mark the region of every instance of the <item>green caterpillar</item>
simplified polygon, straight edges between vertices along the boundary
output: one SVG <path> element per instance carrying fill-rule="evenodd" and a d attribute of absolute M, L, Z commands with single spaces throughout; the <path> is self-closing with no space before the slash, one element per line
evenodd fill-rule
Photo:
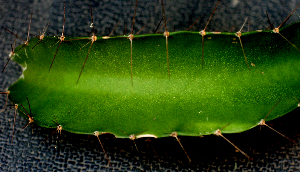
<path fill-rule="evenodd" d="M 279 35 L 269 32 L 250 32 L 242 35 L 244 51 L 247 52 L 248 59 L 252 64 L 250 71 L 247 67 L 240 44 L 235 33 L 214 34 L 209 32 L 204 38 L 204 63 L 202 69 L 201 62 L 201 43 L 202 36 L 197 32 L 182 32 L 170 33 L 168 40 L 170 64 L 170 79 L 167 72 L 166 38 L 161 34 L 134 36 L 132 52 L 133 64 L 132 81 L 130 70 L 130 42 L 125 36 L 106 39 L 99 39 L 90 46 L 84 46 L 92 42 L 87 38 L 66 38 L 61 43 L 51 70 L 49 69 L 60 38 L 45 37 L 40 44 L 38 38 L 31 39 L 27 45 L 15 48 L 20 50 L 11 58 L 23 67 L 23 76 L 8 89 L 10 101 L 22 105 L 29 111 L 26 96 L 30 103 L 31 114 L 37 124 L 44 127 L 56 127 L 54 121 L 63 126 L 64 130 L 77 133 L 92 134 L 96 131 L 112 133 L 118 137 L 128 137 L 128 134 L 151 134 L 157 137 L 166 137 L 175 131 L 182 135 L 198 136 L 212 134 L 217 130 L 230 123 L 223 132 L 241 132 L 256 126 L 270 111 L 277 101 L 281 100 L 277 107 L 265 120 L 270 120 L 283 115 L 297 107 L 299 90 L 298 86 L 300 66 L 297 57 L 300 52 Z M 292 42 L 297 39 L 299 24 L 296 23 L 279 32 Z M 91 46 L 90 54 L 78 84 L 76 84 L 87 52 Z M 264 45 L 257 46 L 261 41 Z M 183 40 L 189 40 L 186 44 Z"/>
<path fill-rule="evenodd" d="M 134 35 L 132 42 L 127 36 L 117 36 L 106 39 L 100 37 L 96 40 L 89 37 L 66 37 L 62 40 L 58 37 L 51 37 L 45 36 L 42 41 L 37 37 L 30 39 L 27 45 L 21 45 L 15 49 L 15 55 L 10 57 L 24 68 L 23 73 L 19 80 L 8 88 L 10 101 L 19 105 L 20 114 L 26 117 L 32 117 L 33 121 L 40 126 L 54 128 L 60 125 L 60 129 L 75 133 L 92 135 L 96 132 L 111 133 L 120 138 L 151 136 L 156 138 L 174 136 L 174 132 L 182 136 L 195 136 L 225 133 L 236 133 L 245 131 L 256 126 L 261 122 L 268 121 L 279 117 L 298 107 L 299 93 L 299 42 L 299 23 L 295 23 L 285 27 L 280 28 L 277 34 L 276 30 L 262 31 L 254 31 L 240 34 L 224 32 L 206 32 L 205 36 L 198 32 L 185 31 L 171 32 L 167 38 L 162 34 Z M 82 66 L 88 56 L 84 68 Z"/>

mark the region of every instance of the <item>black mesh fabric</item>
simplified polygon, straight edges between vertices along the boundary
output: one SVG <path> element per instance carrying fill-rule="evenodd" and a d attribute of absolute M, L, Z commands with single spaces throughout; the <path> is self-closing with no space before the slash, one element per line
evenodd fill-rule
<path fill-rule="evenodd" d="M 294 144 L 266 127 L 257 127 L 247 132 L 235 134 L 224 135 L 254 159 L 250 161 L 222 138 L 217 136 L 193 137 L 178 137 L 193 162 L 189 163 L 186 155 L 174 138 L 148 139 L 139 139 L 134 142 L 128 139 L 117 139 L 110 135 L 104 135 L 100 136 L 111 163 L 110 167 L 95 136 L 78 135 L 63 131 L 59 139 L 54 135 L 49 140 L 43 141 L 55 129 L 47 129 L 34 125 L 22 131 L 22 127 L 27 124 L 27 120 L 19 116 L 16 117 L 15 132 L 13 143 L 12 141 L 14 110 L 8 110 L 0 114 L 0 171 L 187 171 L 191 170 L 206 171 L 300 171 L 299 157 L 299 110 L 268 123 L 270 125 L 297 142 L 298 144 Z M 95 2 L 87 0 L 65 1 L 66 11 L 65 36 L 91 36 L 90 6 L 92 6 L 96 35 L 101 36 L 109 35 L 113 28 L 120 22 L 113 35 L 120 35 L 130 31 L 134 9 L 135 1 L 110 0 Z M 277 27 L 297 4 L 296 0 L 247 1 L 233 0 L 225 0 L 220 3 L 206 31 L 238 31 L 247 17 L 249 22 L 245 26 L 243 31 L 265 29 L 269 26 L 265 12 L 268 11 L 271 22 Z M 26 40 L 30 16 L 32 12 L 32 21 L 30 33 L 36 35 L 43 32 L 45 26 L 50 22 L 45 35 L 52 36 L 61 36 L 63 20 L 63 1 L 28 1 L 19 1 L 0 1 L 0 25 L 18 34 L 22 39 Z M 191 30 L 198 31 L 204 28 L 217 1 L 193 0 L 172 1 L 168 0 L 165 2 L 166 18 L 170 20 L 167 25 L 169 31 L 185 30 L 200 17 L 200 19 Z M 162 18 L 161 5 L 158 0 L 140 0 L 138 5 L 134 27 L 134 33 L 138 32 L 144 25 L 148 24 L 140 34 L 153 33 L 158 24 Z M 1 91 L 5 91 L 21 74 L 21 67 L 10 61 L 4 73 L 0 74 Z M 2 27 L 0 33 L 0 57 L 1 69 L 7 61 L 11 46 L 16 38 Z M 296 12 L 286 24 L 300 20 L 299 16 Z M 0 109 L 4 108 L 6 96 L 1 94 Z M 23 42 L 18 39 L 15 44 L 19 45 Z"/>

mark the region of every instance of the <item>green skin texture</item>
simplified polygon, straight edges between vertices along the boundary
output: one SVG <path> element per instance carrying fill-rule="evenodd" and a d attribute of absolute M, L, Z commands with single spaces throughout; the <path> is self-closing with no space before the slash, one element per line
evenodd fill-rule
<path fill-rule="evenodd" d="M 280 29 L 280 34 L 269 31 L 242 33 L 241 39 L 250 69 L 248 69 L 239 39 L 234 33 L 213 34 L 208 32 L 204 39 L 203 66 L 202 62 L 202 36 L 197 32 L 189 32 L 185 31 L 170 33 L 168 40 L 168 52 L 170 75 L 169 79 L 167 58 L 166 39 L 162 34 L 136 35 L 132 42 L 132 82 L 131 78 L 131 47 L 130 40 L 125 36 L 114 37 L 109 39 L 98 38 L 93 44 L 85 66 L 78 84 L 76 83 L 91 44 L 91 40 L 86 38 L 65 38 L 56 53 L 59 43 L 59 37 L 45 37 L 42 42 L 35 46 L 39 42 L 39 38 L 32 38 L 26 46 L 22 45 L 16 48 L 17 53 L 11 58 L 23 67 L 23 74 L 18 81 L 8 88 L 10 101 L 19 104 L 19 112 L 27 118 L 25 111 L 20 105 L 22 104 L 35 123 L 43 127 L 56 128 L 58 123 L 66 131 L 82 134 L 92 134 L 96 131 L 110 133 L 120 138 L 126 138 L 130 135 L 152 134 L 158 137 L 167 137 L 173 132 L 186 136 L 197 136 L 213 134 L 219 129 L 224 133 L 236 133 L 245 131 L 257 126 L 262 119 L 268 121 L 279 117 L 297 108 L 300 98 L 300 51 L 280 35 L 281 34 L 296 46 L 300 48 L 300 23 L 296 23 Z M 49 69 L 55 54 L 56 58 L 50 71 Z M 26 96 L 30 102 L 29 107 Z"/>

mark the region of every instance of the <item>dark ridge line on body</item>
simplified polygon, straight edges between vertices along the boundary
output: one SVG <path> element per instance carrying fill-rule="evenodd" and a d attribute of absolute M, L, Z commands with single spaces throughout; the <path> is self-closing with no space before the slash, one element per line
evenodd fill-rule
<path fill-rule="evenodd" d="M 45 38 L 45 33 L 50 23 L 50 21 L 49 21 L 47 26 L 46 27 L 45 29 L 44 27 L 44 32 L 38 36 L 35 37 L 38 37 L 40 41 L 35 45 L 31 48 L 34 49 L 37 45 L 38 47 L 38 43 L 39 45 L 43 40 L 44 36 Z"/>
<path fill-rule="evenodd" d="M 82 73 L 85 65 L 87 61 L 89 55 L 94 42 L 97 40 L 97 36 L 95 36 L 94 27 L 93 16 L 92 11 L 92 7 L 90 7 L 91 17 L 91 22 L 93 23 L 91 23 L 93 34 L 91 38 L 91 44 L 85 59 L 84 63 L 82 67 L 77 81 L 76 84 L 77 85 L 81 76 Z"/>
<path fill-rule="evenodd" d="M 60 42 L 57 49 L 51 64 L 48 72 L 50 72 L 51 69 L 55 59 L 58 51 L 62 42 L 63 42 L 65 38 L 64 33 L 65 19 L 65 2 L 64 4 L 64 14 L 63 25 L 63 29 L 62 34 L 59 39 L 60 39 L 59 42 Z"/>
<path fill-rule="evenodd" d="M 131 77 L 131 84 L 133 88 L 133 60 L 132 58 L 133 54 L 132 56 L 133 52 L 132 54 L 133 44 L 132 46 L 133 42 L 132 44 L 134 38 L 133 31 L 135 20 L 137 6 L 138 0 L 136 0 L 135 8 L 134 13 L 134 14 L 132 22 L 132 27 L 131 32 L 128 36 L 128 37 L 130 41 L 130 48 L 131 56 L 130 61 Z"/>
<path fill-rule="evenodd" d="M 164 22 L 165 32 L 163 34 L 166 38 L 166 48 L 167 64 L 167 68 L 169 80 L 170 82 L 170 75 L 169 60 L 169 55 L 168 46 L 168 42 L 169 32 L 167 31 L 167 27 L 166 23 L 167 24 L 165 15 L 165 11 L 164 7 L 163 0 L 161 0 L 162 9 Z"/>
<path fill-rule="evenodd" d="M 15 46 L 13 49 L 13 46 L 12 49 L 11 56 L 15 54 L 14 53 L 20 50 L 27 45 L 28 45 L 29 40 L 30 30 L 32 17 L 33 11 L 31 14 L 29 26 L 28 30 L 28 34 L 27 39 L 26 41 L 21 38 L 16 34 L 15 34 L 11 31 L 4 27 L 2 28 L 4 28 L 11 33 L 17 38 L 18 38 L 24 42 L 24 45 L 20 46 L 22 47 L 20 48 L 16 51 L 14 51 L 14 50 Z M 1 73 L 3 73 L 7 66 L 11 58 L 9 56 L 9 58 Z M 14 47 L 15 45 L 15 44 L 14 42 Z M 16 38 L 15 41 L 16 43 Z"/>
<path fill-rule="evenodd" d="M 205 27 L 202 31 L 200 31 L 201 36 L 202 34 L 202 57 L 201 61 L 202 69 L 204 68 L 204 36 L 206 35 L 206 31 L 205 31 L 212 17 L 215 12 L 217 7 L 219 4 L 221 0 L 218 0 L 218 1 L 209 19 Z"/>

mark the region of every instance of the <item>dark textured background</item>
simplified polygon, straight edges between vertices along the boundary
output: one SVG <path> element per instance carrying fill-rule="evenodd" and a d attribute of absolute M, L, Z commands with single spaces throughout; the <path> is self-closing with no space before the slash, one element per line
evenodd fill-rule
<path fill-rule="evenodd" d="M 296 145 L 265 127 L 257 127 L 249 131 L 238 134 L 229 134 L 225 135 L 253 158 L 252 162 L 248 161 L 243 155 L 237 152 L 225 141 L 217 136 L 193 137 L 180 137 L 183 145 L 192 159 L 192 164 L 188 163 L 186 156 L 174 138 L 153 139 L 149 140 L 143 139 L 135 140 L 139 151 L 137 152 L 132 141 L 128 139 L 116 139 L 110 135 L 100 136 L 113 166 L 109 167 L 97 139 L 93 136 L 77 135 L 63 131 L 62 141 L 58 142 L 58 149 L 55 149 L 56 142 L 54 138 L 41 143 L 54 130 L 41 128 L 35 125 L 26 128 L 22 133 L 21 129 L 28 121 L 17 115 L 15 130 L 14 142 L 11 141 L 14 111 L 12 110 L 1 113 L 0 118 L 0 171 L 93 171 L 97 170 L 110 171 L 146 171 L 187 170 L 252 171 L 267 170 L 290 171 L 300 171 L 299 156 L 300 147 Z M 120 23 L 113 35 L 124 34 L 125 26 L 127 22 L 127 34 L 130 29 L 135 4 L 134 0 L 127 1 L 117 0 L 105 0 L 100 2 L 84 1 L 65 1 L 66 13 L 65 36 L 91 36 L 90 19 L 90 6 L 93 6 L 94 25 L 98 36 L 108 35 L 118 22 Z M 208 27 L 207 31 L 238 31 L 247 16 L 250 22 L 245 25 L 244 31 L 250 30 L 265 29 L 268 25 L 265 10 L 269 12 L 270 19 L 277 27 L 297 4 L 296 0 L 246 1 L 232 0 L 223 0 L 219 6 Z M 48 20 L 52 20 L 45 34 L 49 36 L 61 35 L 63 19 L 63 1 L 43 1 L 39 0 L 25 1 L 2 1 L 0 3 L 0 25 L 9 29 L 26 39 L 27 35 L 30 13 L 33 12 L 31 29 L 30 33 L 36 35 L 44 28 Z M 185 30 L 200 16 L 200 21 L 191 29 L 195 31 L 203 29 L 217 1 L 193 0 L 172 1 L 168 0 L 165 3 L 166 17 L 171 19 L 168 25 L 169 31 Z M 158 0 L 140 0 L 137 10 L 136 21 L 134 28 L 135 33 L 148 23 L 147 27 L 140 34 L 152 33 L 162 17 L 161 6 Z M 268 123 L 291 138 L 299 144 L 299 110 Z M 4 91 L 10 85 L 21 75 L 21 68 L 12 61 L 4 72 L 0 74 L 0 91 Z M 8 59 L 8 55 L 11 50 L 10 46 L 14 41 L 14 36 L 1 27 L 0 32 L 0 62 L 1 70 Z M 294 14 L 287 23 L 299 21 L 299 14 Z M 0 103 L 0 109 L 4 108 L 5 96 L 1 96 Z M 21 40 L 17 40 L 17 45 L 21 44 Z"/>

